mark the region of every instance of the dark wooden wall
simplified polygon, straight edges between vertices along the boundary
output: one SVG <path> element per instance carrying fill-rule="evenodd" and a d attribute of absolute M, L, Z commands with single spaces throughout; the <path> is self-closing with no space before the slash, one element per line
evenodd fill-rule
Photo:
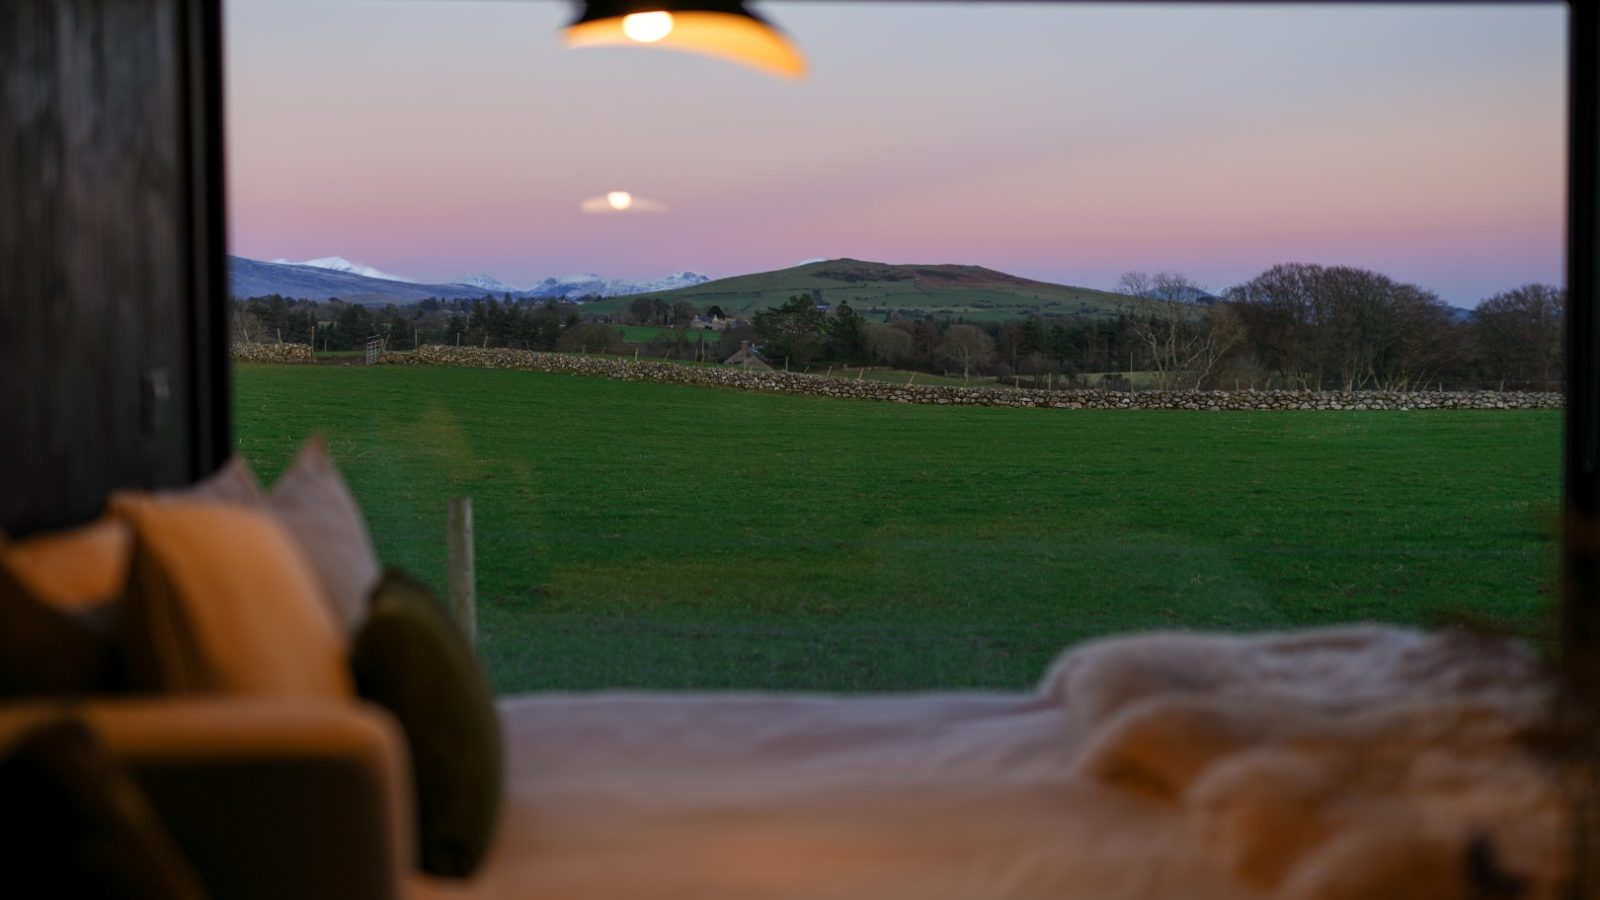
<path fill-rule="evenodd" d="M 1569 24 L 1569 86 L 1568 335 L 1568 395 L 1565 446 L 1565 491 L 1566 521 L 1562 615 L 1563 661 L 1581 694 L 1596 710 L 1600 710 L 1600 309 L 1596 305 L 1596 294 L 1600 289 L 1600 223 L 1597 219 L 1600 193 L 1600 9 L 1591 2 L 1572 3 Z"/>
<path fill-rule="evenodd" d="M 16 536 L 97 516 L 108 491 L 120 487 L 183 484 L 214 467 L 227 447 L 227 380 L 220 114 L 220 19 L 216 3 L 179 0 L 3 0 L 0 4 L 0 528 Z"/>

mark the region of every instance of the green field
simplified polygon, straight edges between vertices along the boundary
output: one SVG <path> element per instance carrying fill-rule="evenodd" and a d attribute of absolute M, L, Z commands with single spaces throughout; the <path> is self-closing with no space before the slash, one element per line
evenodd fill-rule
<path fill-rule="evenodd" d="M 630 343 L 644 344 L 673 329 L 661 326 L 648 326 L 626 325 L 617 327 L 623 334 L 624 340 Z M 707 344 L 714 344 L 721 338 L 721 333 L 712 330 L 702 329 L 691 329 L 688 334 L 688 340 L 693 343 L 703 336 Z"/>
<path fill-rule="evenodd" d="M 1010 382 L 998 382 L 995 378 L 987 376 L 975 376 L 965 379 L 958 373 L 954 375 L 941 375 L 882 367 L 868 367 L 864 369 L 855 367 L 825 367 L 813 367 L 812 372 L 846 380 L 878 381 L 899 384 L 985 387 L 1008 386 Z"/>
<path fill-rule="evenodd" d="M 833 305 L 845 300 L 858 312 L 875 319 L 891 311 L 977 320 L 1005 321 L 1038 316 L 1047 319 L 1099 318 L 1114 317 L 1124 309 L 1128 298 L 1107 291 L 1034 281 L 975 266 L 935 265 L 899 265 L 844 259 L 810 263 L 778 271 L 735 276 L 677 290 L 595 300 L 584 304 L 585 314 L 624 311 L 637 296 L 655 297 L 670 303 L 685 299 L 703 310 L 717 304 L 729 315 L 747 319 L 760 310 L 781 305 L 793 295 L 818 292 L 822 300 Z"/>
<path fill-rule="evenodd" d="M 1146 628 L 1253 629 L 1370 619 L 1427 623 L 1462 614 L 1533 635 L 1544 625 L 1555 558 L 1552 522 L 1559 482 L 1559 412 L 1216 413 L 1016 410 L 905 405 L 754 394 L 519 372 L 421 367 L 237 366 L 237 446 L 270 481 L 309 432 L 323 431 L 371 521 L 380 555 L 437 585 L 444 584 L 444 508 L 450 494 L 471 494 L 476 504 L 481 646 L 499 690 L 618 687 L 880 690 L 1029 685 L 1060 646 L 1095 635 Z"/>

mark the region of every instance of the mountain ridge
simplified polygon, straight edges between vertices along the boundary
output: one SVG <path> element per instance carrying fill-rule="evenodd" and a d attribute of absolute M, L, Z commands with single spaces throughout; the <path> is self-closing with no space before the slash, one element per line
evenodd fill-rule
<path fill-rule="evenodd" d="M 347 273 L 375 279 L 408 283 L 415 283 L 415 279 L 384 272 L 373 267 L 355 263 L 341 256 L 336 255 L 298 262 L 281 257 L 270 262 L 275 265 L 289 265 L 309 267 Z"/>
<path fill-rule="evenodd" d="M 433 297 L 444 300 L 471 299 L 509 294 L 516 299 L 558 299 L 580 301 L 588 298 L 677 289 L 709 281 L 710 277 L 685 270 L 649 280 L 608 279 L 596 274 L 549 277 L 532 286 L 521 290 L 485 274 L 465 275 L 461 282 L 423 283 L 388 274 L 337 256 L 297 263 L 284 260 L 266 261 L 229 255 L 229 293 L 239 298 L 277 294 L 301 299 L 326 300 L 335 298 L 364 305 L 406 304 Z"/>
<path fill-rule="evenodd" d="M 610 279 L 591 273 L 550 277 L 520 291 L 488 275 L 465 276 L 462 282 L 433 284 L 370 278 L 350 271 L 296 264 L 273 263 L 236 256 L 229 258 L 230 293 L 241 298 L 274 294 L 314 300 L 339 299 L 366 305 L 407 304 L 434 297 L 444 300 L 473 300 L 488 296 L 530 300 L 566 300 L 582 303 L 586 314 L 616 314 L 640 297 L 688 301 L 703 309 L 719 305 L 728 315 L 743 316 L 781 304 L 796 294 L 809 294 L 822 303 L 848 302 L 862 314 L 887 317 L 892 314 L 998 320 L 1037 316 L 1048 319 L 1116 317 L 1132 299 L 1112 292 L 1034 280 L 973 264 L 893 264 L 846 258 L 813 261 L 785 269 L 713 279 L 687 270 L 649 281 Z"/>

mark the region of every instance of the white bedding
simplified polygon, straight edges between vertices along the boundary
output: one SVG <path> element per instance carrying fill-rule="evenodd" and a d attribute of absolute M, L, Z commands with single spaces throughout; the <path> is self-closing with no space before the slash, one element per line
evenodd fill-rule
<path fill-rule="evenodd" d="M 766 898 L 1195 898 L 1473 897 L 1471 880 L 1509 886 L 1512 873 L 1531 882 L 1528 897 L 1550 896 L 1563 872 L 1563 807 L 1558 779 L 1521 747 L 1520 736 L 1546 708 L 1546 688 L 1531 661 L 1514 647 L 1394 629 L 1358 628 L 1244 638 L 1157 634 L 1102 641 L 1065 653 L 1033 694 L 945 694 L 867 697 L 730 694 L 536 695 L 502 704 L 509 758 L 507 811 L 490 861 L 471 884 L 419 883 L 423 898 Z"/>

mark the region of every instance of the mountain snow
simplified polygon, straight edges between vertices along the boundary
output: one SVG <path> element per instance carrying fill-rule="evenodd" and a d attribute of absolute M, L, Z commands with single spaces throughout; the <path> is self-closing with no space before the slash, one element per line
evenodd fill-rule
<path fill-rule="evenodd" d="M 588 297 L 606 297 L 645 293 L 661 292 L 698 285 L 711 280 L 708 276 L 684 270 L 655 280 L 606 279 L 592 273 L 552 277 L 544 279 L 523 292 L 525 296 L 541 298 L 555 298 L 576 299 Z"/>
<path fill-rule="evenodd" d="M 360 275 L 364 277 L 409 283 L 415 283 L 414 279 L 386 273 L 373 267 L 358 264 L 339 256 L 332 256 L 304 261 L 296 262 L 281 258 L 271 261 L 277 264 L 305 266 Z"/>
<path fill-rule="evenodd" d="M 594 273 L 559 276 L 546 278 L 529 288 L 520 289 L 486 274 L 471 274 L 451 283 L 469 287 L 498 295 L 508 293 L 518 297 L 546 299 L 577 299 L 670 291 L 677 288 L 694 286 L 712 280 L 707 276 L 688 271 L 681 271 L 653 280 L 608 279 Z M 299 262 L 281 258 L 273 260 L 273 264 L 304 266 L 408 284 L 418 283 L 413 279 L 386 273 L 372 267 L 358 264 L 338 255 Z"/>
<path fill-rule="evenodd" d="M 494 293 L 519 293 L 521 289 L 484 274 L 472 274 L 454 281 L 456 283 L 478 288 Z"/>

